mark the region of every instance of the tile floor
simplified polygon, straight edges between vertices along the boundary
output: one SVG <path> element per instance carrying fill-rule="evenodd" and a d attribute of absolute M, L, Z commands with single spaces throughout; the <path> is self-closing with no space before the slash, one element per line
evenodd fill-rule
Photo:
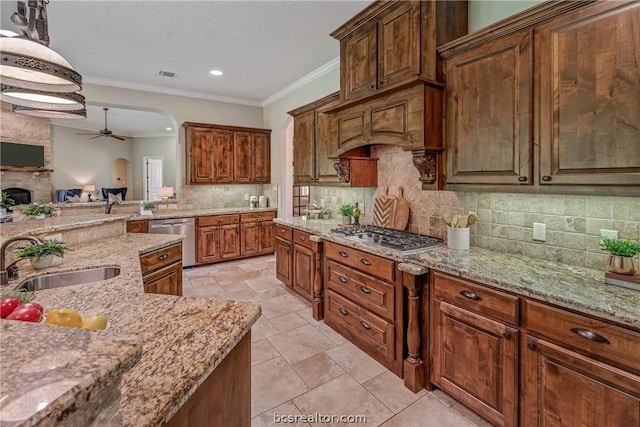
<path fill-rule="evenodd" d="M 275 422 L 276 416 L 305 414 L 344 415 L 364 415 L 367 421 L 357 425 L 393 427 L 426 427 L 491 426 L 487 422 L 446 394 L 438 390 L 414 394 L 404 387 L 402 380 L 320 321 L 312 319 L 310 303 L 287 288 L 275 277 L 275 255 L 260 257 L 186 269 L 184 273 L 183 296 L 211 297 L 255 302 L 261 304 L 263 314 L 252 330 L 252 426 L 282 425 Z M 286 425 L 309 426 L 306 422 Z M 340 425 L 325 423 L 313 425 Z"/>

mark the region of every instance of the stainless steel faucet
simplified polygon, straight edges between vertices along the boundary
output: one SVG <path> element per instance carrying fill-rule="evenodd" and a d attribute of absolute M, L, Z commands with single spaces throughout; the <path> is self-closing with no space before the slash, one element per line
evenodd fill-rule
<path fill-rule="evenodd" d="M 34 244 L 43 244 L 42 240 L 34 236 L 26 236 L 22 237 L 13 237 L 8 239 L 4 242 L 0 248 L 0 285 L 7 285 L 10 278 L 15 278 L 18 274 L 17 261 L 6 267 L 6 251 L 8 246 L 13 243 L 19 241 L 28 241 Z"/>
<path fill-rule="evenodd" d="M 105 207 L 105 214 L 110 214 L 113 206 L 118 203 L 117 201 L 113 201 L 111 202 L 107 202 L 106 206 Z"/>

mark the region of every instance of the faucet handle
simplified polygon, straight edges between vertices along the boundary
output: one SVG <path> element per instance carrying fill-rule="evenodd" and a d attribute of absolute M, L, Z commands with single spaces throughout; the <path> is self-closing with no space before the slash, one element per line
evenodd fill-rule
<path fill-rule="evenodd" d="M 18 265 L 17 267 L 17 262 L 15 262 L 7 267 L 6 270 L 6 274 L 7 272 L 8 279 L 13 279 L 18 278 L 19 272 Z"/>

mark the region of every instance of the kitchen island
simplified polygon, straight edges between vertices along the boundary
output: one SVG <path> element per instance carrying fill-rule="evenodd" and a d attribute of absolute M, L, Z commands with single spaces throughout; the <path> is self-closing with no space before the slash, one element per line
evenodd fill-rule
<path fill-rule="evenodd" d="M 45 313 L 52 308 L 71 307 L 85 317 L 105 312 L 110 323 L 105 331 L 91 331 L 40 324 L 30 324 L 2 320 L 2 351 L 0 392 L 3 398 L 0 409 L 2 425 L 34 425 L 47 420 L 60 423 L 93 402 L 85 400 L 92 390 L 104 389 L 105 378 L 116 384 L 120 394 L 117 415 L 123 425 L 138 426 L 158 425 L 169 422 L 185 404 L 192 410 L 190 397 L 201 390 L 201 385 L 218 373 L 221 367 L 234 370 L 228 379 L 237 380 L 236 406 L 229 408 L 249 420 L 250 414 L 249 365 L 250 329 L 260 315 L 260 307 L 254 303 L 148 294 L 143 291 L 139 260 L 140 255 L 180 242 L 181 236 L 128 234 L 79 245 L 66 253 L 63 264 L 36 272 L 25 262 L 20 263 L 21 277 L 2 290 L 10 289 L 22 280 L 39 274 L 104 266 L 120 266 L 120 275 L 104 281 L 37 292 L 37 301 L 45 307 Z M 61 368 L 60 387 L 51 388 L 39 401 L 44 402 L 29 414 L 11 412 L 12 408 L 26 407 L 22 399 L 26 390 L 37 389 L 41 374 L 32 376 L 14 375 L 26 363 L 34 366 L 39 364 L 39 356 L 30 359 L 28 355 L 44 355 L 62 345 L 79 359 L 70 359 L 63 367 L 51 367 L 52 373 Z M 65 381 L 64 369 L 83 365 L 75 362 L 87 358 L 93 359 L 81 382 Z M 114 351 L 88 353 L 87 346 L 95 341 Z M 40 349 L 28 352 L 29 341 L 21 339 L 25 334 L 36 338 Z M 230 360 L 244 364 L 244 358 L 248 364 L 240 368 L 224 364 Z M 233 356 L 236 349 L 244 351 L 245 358 Z M 18 359 L 13 354 L 25 355 Z"/>

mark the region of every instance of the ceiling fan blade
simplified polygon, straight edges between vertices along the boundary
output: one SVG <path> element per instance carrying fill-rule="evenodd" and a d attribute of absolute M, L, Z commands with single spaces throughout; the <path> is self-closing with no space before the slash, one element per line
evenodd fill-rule
<path fill-rule="evenodd" d="M 89 139 L 94 139 L 102 137 L 102 135 L 98 135 L 96 136 L 95 136 L 92 138 Z"/>
<path fill-rule="evenodd" d="M 78 133 L 75 135 L 80 135 L 84 136 L 91 135 L 96 135 L 96 133 L 94 132 L 92 133 Z"/>
<path fill-rule="evenodd" d="M 110 137 L 123 141 L 127 139 L 128 138 L 123 136 L 117 135 L 112 135 L 114 134 L 110 135 Z"/>

